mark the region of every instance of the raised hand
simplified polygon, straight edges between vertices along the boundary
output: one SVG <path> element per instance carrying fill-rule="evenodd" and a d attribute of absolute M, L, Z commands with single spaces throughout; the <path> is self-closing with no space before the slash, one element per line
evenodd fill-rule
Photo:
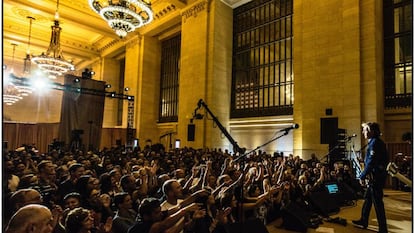
<path fill-rule="evenodd" d="M 108 217 L 104 225 L 102 222 L 99 227 L 99 229 L 103 232 L 108 233 L 112 231 L 112 225 L 113 221 L 112 217 Z"/>
<path fill-rule="evenodd" d="M 204 218 L 206 214 L 206 210 L 201 209 L 199 210 L 194 211 L 192 218 L 193 216 L 193 219 L 199 219 Z"/>

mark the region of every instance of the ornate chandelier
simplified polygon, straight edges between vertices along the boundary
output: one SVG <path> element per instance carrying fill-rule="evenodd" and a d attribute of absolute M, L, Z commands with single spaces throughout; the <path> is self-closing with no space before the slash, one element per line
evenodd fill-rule
<path fill-rule="evenodd" d="M 12 105 L 22 99 L 24 98 L 20 96 L 20 92 L 19 91 L 14 84 L 10 82 L 8 85 L 6 85 L 3 91 L 4 91 L 3 98 L 3 103 L 5 103 L 7 105 Z"/>
<path fill-rule="evenodd" d="M 96 13 L 100 14 L 103 19 L 107 21 L 109 25 L 116 33 L 121 38 L 125 37 L 128 33 L 133 31 L 138 28 L 150 23 L 153 19 L 153 13 L 149 2 L 146 2 L 142 0 L 88 0 L 90 6 Z"/>
<path fill-rule="evenodd" d="M 61 47 L 60 46 L 60 33 L 62 28 L 59 25 L 59 16 L 58 12 L 59 0 L 57 2 L 57 7 L 55 15 L 54 25 L 51 26 L 52 30 L 51 38 L 50 43 L 48 49 L 46 53 L 43 53 L 39 56 L 32 57 L 32 61 L 37 64 L 42 71 L 49 74 L 53 78 L 61 75 L 69 71 L 75 70 L 74 65 L 70 62 L 65 60 L 63 56 Z"/>
<path fill-rule="evenodd" d="M 8 71 L 7 66 L 3 66 L 3 73 L 4 71 L 3 78 L 3 102 L 7 105 L 12 105 L 23 98 L 20 95 L 19 89 L 16 86 L 11 80 L 10 77 L 13 74 L 14 70 L 14 64 L 15 52 L 17 44 L 13 43 L 12 42 L 13 49 L 13 53 L 11 67 Z"/>

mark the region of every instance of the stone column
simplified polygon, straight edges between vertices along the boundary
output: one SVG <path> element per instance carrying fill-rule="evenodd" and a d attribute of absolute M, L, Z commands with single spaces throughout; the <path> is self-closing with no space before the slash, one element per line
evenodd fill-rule
<path fill-rule="evenodd" d="M 189 124 L 199 99 L 203 99 L 213 113 L 223 125 L 226 129 L 228 125 L 230 102 L 230 97 L 232 41 L 232 9 L 218 0 L 209 1 L 203 0 L 195 2 L 182 10 L 182 41 L 180 67 L 180 77 L 178 133 L 177 137 L 181 140 L 183 146 L 190 146 L 195 148 L 212 147 L 222 147 L 224 143 L 229 143 L 226 139 L 221 139 L 222 135 L 218 127 L 213 127 L 213 122 L 210 115 L 208 117 L 203 109 L 198 111 L 206 116 L 201 120 L 194 120 L 195 128 L 195 141 L 191 142 L 187 141 L 187 125 Z"/>
<path fill-rule="evenodd" d="M 137 137 L 140 141 L 141 146 L 145 145 L 145 141 L 149 139 L 156 144 L 159 140 L 158 130 L 156 124 L 158 120 L 160 73 L 160 56 L 161 58 L 160 44 L 157 38 L 148 36 L 144 36 L 128 44 L 126 54 L 126 62 L 127 61 L 125 70 L 126 84 L 131 87 L 131 94 L 135 95 L 135 116 L 134 126 L 137 131 Z"/>

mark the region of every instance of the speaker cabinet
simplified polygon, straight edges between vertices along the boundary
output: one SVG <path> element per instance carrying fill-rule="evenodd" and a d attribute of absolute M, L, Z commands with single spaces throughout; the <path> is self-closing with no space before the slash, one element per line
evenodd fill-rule
<path fill-rule="evenodd" d="M 194 141 L 195 139 L 195 124 L 188 124 L 187 133 L 187 141 Z"/>
<path fill-rule="evenodd" d="M 335 142 L 337 137 L 338 122 L 338 118 L 336 117 L 334 118 L 321 118 L 320 121 L 320 143 L 323 144 L 331 144 Z"/>
<path fill-rule="evenodd" d="M 335 194 L 329 194 L 328 191 L 319 191 L 321 192 L 317 192 L 311 193 L 310 197 L 310 201 L 316 212 L 320 213 L 322 216 L 327 217 L 333 214 L 338 213 L 340 209 Z"/>
<path fill-rule="evenodd" d="M 283 227 L 287 230 L 299 232 L 307 232 L 310 217 L 307 212 L 303 209 L 297 204 L 293 202 L 290 202 L 282 211 Z"/>

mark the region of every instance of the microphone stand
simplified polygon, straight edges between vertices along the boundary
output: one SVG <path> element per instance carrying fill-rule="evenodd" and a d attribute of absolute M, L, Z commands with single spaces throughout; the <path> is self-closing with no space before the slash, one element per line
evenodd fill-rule
<path fill-rule="evenodd" d="M 239 156 L 239 157 L 234 160 L 234 162 L 237 162 L 245 157 L 250 154 L 251 154 L 256 151 L 260 149 L 274 141 L 282 137 L 287 135 L 289 132 L 289 130 L 286 130 L 282 131 L 278 131 L 280 132 L 284 132 L 283 134 L 278 136 L 279 137 L 274 138 L 267 142 L 259 146 L 251 151 L 248 152 L 244 154 Z"/>
<path fill-rule="evenodd" d="M 326 159 L 328 166 L 329 166 L 331 161 L 330 160 L 330 155 L 334 150 L 338 148 L 339 145 L 343 143 L 344 142 L 339 141 L 341 142 L 337 142 L 337 144 L 330 150 L 328 152 L 325 156 L 323 156 L 321 160 Z M 348 141 L 352 138 L 350 137 L 348 137 L 347 136 L 346 141 Z"/>

